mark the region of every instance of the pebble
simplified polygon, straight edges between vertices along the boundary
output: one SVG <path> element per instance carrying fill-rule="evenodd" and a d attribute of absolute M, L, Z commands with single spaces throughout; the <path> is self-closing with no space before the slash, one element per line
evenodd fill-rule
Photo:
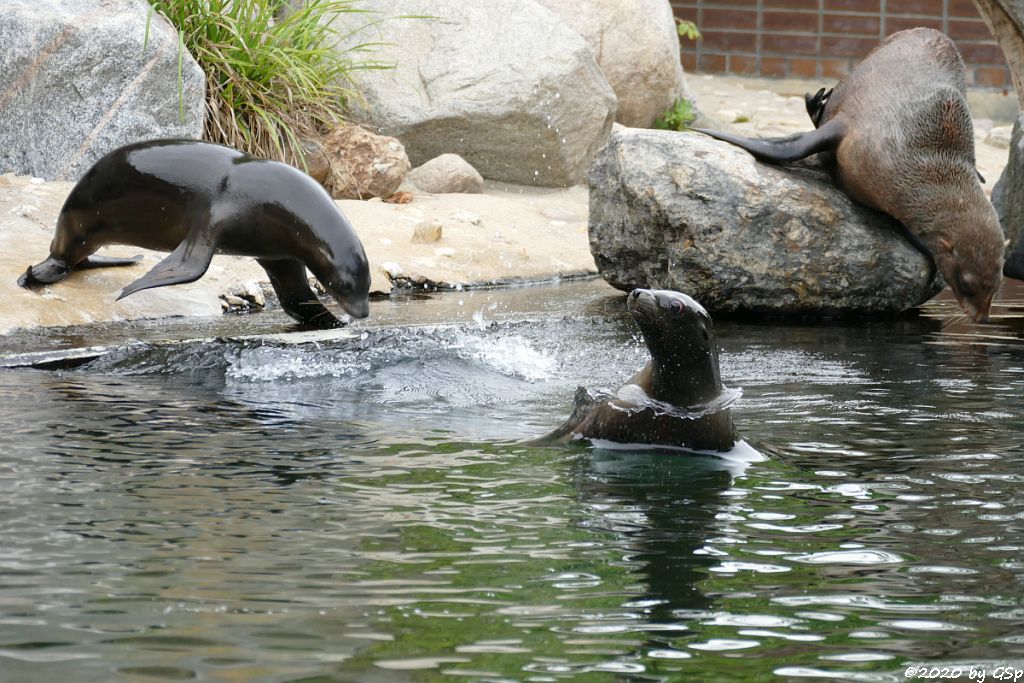
<path fill-rule="evenodd" d="M 437 219 L 429 219 L 420 222 L 415 225 L 411 242 L 416 243 L 433 243 L 441 240 L 442 236 L 442 224 Z"/>
<path fill-rule="evenodd" d="M 1012 130 L 1012 126 L 998 126 L 991 129 L 985 139 L 986 143 L 1001 149 L 1008 149 L 1010 145 Z"/>
<path fill-rule="evenodd" d="M 396 263 L 388 261 L 380 264 L 380 266 L 387 275 L 393 279 L 402 275 L 404 270 Z"/>

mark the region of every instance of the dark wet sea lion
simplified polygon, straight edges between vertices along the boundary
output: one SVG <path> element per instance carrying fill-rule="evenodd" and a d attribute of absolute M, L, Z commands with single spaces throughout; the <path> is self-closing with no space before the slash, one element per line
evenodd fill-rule
<path fill-rule="evenodd" d="M 738 439 L 728 405 L 737 394 L 724 393 L 720 378 L 717 345 L 710 317 L 701 305 L 687 295 L 672 291 L 635 289 L 627 298 L 627 307 L 640 329 L 652 359 L 612 396 L 594 396 L 581 387 L 577 390 L 572 414 L 563 426 L 541 439 L 539 443 L 562 443 L 580 439 L 607 441 L 622 444 L 645 444 L 686 448 L 691 450 L 724 452 L 732 449 Z"/>
<path fill-rule="evenodd" d="M 314 327 L 333 327 L 341 324 L 318 300 L 307 281 L 307 267 L 351 316 L 367 316 L 370 278 L 366 255 L 356 232 L 322 187 L 306 174 L 283 163 L 259 159 L 218 144 L 192 140 L 156 140 L 124 146 L 102 157 L 75 185 L 60 212 L 48 259 L 26 270 L 17 283 L 23 287 L 58 282 L 73 270 L 92 267 L 131 265 L 138 259 L 111 259 L 92 255 L 99 247 L 114 243 L 172 252 L 141 278 L 124 288 L 118 299 L 144 289 L 196 281 L 206 272 L 215 252 L 255 257 L 267 273 L 286 313 L 300 322 Z"/>
<path fill-rule="evenodd" d="M 820 152 L 832 152 L 832 172 L 839 186 L 855 200 L 889 214 L 902 223 L 924 246 L 964 310 L 979 323 L 988 317 L 993 296 L 1001 284 L 1004 238 L 995 210 L 983 192 L 976 169 L 973 128 L 965 96 L 964 63 L 951 39 L 933 29 L 917 28 L 895 33 L 882 42 L 831 91 L 806 96 L 808 112 L 817 129 L 785 138 L 758 140 L 721 132 L 700 130 L 714 137 L 735 144 L 763 160 L 780 163 L 796 160 Z"/>

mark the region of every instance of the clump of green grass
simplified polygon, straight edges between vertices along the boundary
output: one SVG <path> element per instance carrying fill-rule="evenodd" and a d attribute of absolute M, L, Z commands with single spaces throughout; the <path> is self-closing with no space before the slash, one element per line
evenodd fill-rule
<path fill-rule="evenodd" d="M 674 101 L 672 105 L 654 121 L 653 127 L 657 129 L 684 131 L 697 118 L 693 110 L 693 103 L 683 97 Z M 694 41 L 701 38 L 700 31 L 694 22 L 676 18 L 677 32 L 681 37 Z"/>
<path fill-rule="evenodd" d="M 673 105 L 655 120 L 653 126 L 657 129 L 683 131 L 695 120 L 696 116 L 693 110 L 693 106 L 691 102 L 684 98 L 678 98 Z"/>
<path fill-rule="evenodd" d="M 353 0 L 309 0 L 292 9 L 284 0 L 150 0 L 155 10 L 166 16 L 179 32 L 183 46 L 197 61 L 206 74 L 206 119 L 204 137 L 262 157 L 303 162 L 301 139 L 315 139 L 322 131 L 342 120 L 346 104 L 354 95 L 351 74 L 354 69 L 374 66 L 356 60 L 364 44 L 343 52 L 336 49 L 335 18 L 341 13 L 359 12 Z"/>

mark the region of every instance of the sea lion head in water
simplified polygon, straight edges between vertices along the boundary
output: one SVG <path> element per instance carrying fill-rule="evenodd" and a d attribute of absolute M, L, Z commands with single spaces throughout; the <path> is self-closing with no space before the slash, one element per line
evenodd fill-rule
<path fill-rule="evenodd" d="M 689 450 L 723 452 L 731 450 L 738 439 L 728 407 L 739 392 L 728 393 L 722 387 L 719 370 L 717 345 L 710 317 L 703 307 L 689 296 L 675 291 L 636 289 L 627 298 L 627 308 L 640 330 L 652 359 L 614 394 L 594 395 L 582 387 L 577 390 L 571 415 L 563 425 L 535 443 L 542 445 L 587 439 L 627 444 L 641 444 L 682 448 Z"/>
<path fill-rule="evenodd" d="M 665 290 L 634 289 L 627 298 L 627 308 L 640 329 L 653 361 L 640 372 L 648 372 L 643 387 L 648 396 L 678 406 L 690 406 L 710 401 L 721 393 L 717 343 L 715 337 L 710 316 L 700 304 L 686 294 Z"/>

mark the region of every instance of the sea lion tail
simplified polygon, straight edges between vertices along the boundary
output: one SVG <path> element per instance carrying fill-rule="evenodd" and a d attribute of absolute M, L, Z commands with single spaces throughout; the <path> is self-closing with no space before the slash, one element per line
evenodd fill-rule
<path fill-rule="evenodd" d="M 801 159 L 816 153 L 833 150 L 841 139 L 845 129 L 841 121 L 833 119 L 815 130 L 782 138 L 766 139 L 755 139 L 720 131 L 715 131 L 695 128 L 691 129 L 737 146 L 749 152 L 760 160 L 778 163 L 785 163 Z"/>

